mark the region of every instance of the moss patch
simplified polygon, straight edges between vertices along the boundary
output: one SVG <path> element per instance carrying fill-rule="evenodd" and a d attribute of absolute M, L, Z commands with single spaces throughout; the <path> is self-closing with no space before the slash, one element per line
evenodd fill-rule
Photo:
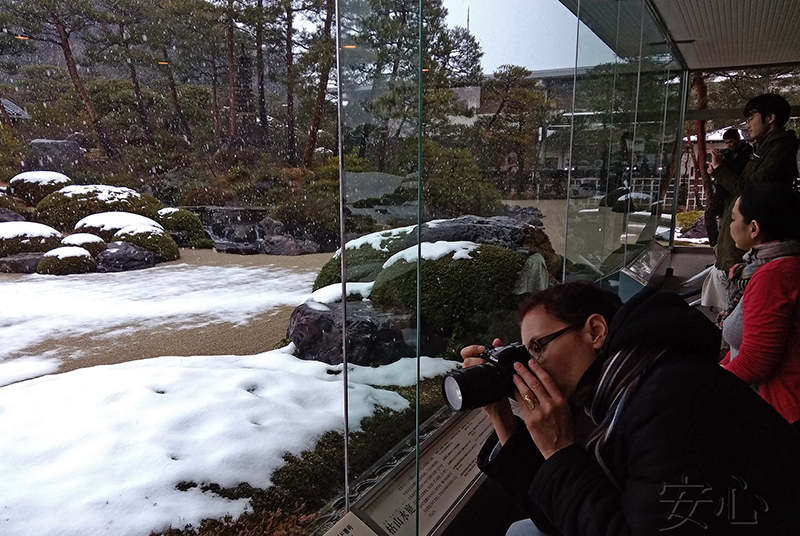
<path fill-rule="evenodd" d="M 9 182 L 8 190 L 11 195 L 22 199 L 30 206 L 34 206 L 48 195 L 74 183 L 64 175 L 52 173 L 52 180 L 48 181 L 44 181 L 26 180 L 25 173 L 13 177 Z"/>
<path fill-rule="evenodd" d="M 213 248 L 214 242 L 207 237 L 199 217 L 191 211 L 184 209 L 163 209 L 159 212 L 157 221 L 168 231 L 184 231 L 188 233 L 188 246 L 195 248 Z"/>
<path fill-rule="evenodd" d="M 36 207 L 36 220 L 65 232 L 72 230 L 77 222 L 88 215 L 103 212 L 132 212 L 155 220 L 158 216 L 157 212 L 160 206 L 154 198 L 141 195 L 132 190 L 126 190 L 130 193 L 126 197 L 120 196 L 108 200 L 103 191 L 111 187 L 102 186 L 97 188 L 87 187 L 77 193 L 66 193 L 63 189 L 46 196 Z M 115 191 L 122 190 L 116 187 Z"/>
<path fill-rule="evenodd" d="M 46 252 L 58 247 L 61 245 L 61 235 L 59 234 L 45 237 L 41 236 L 24 234 L 24 235 L 0 239 L 0 257 L 29 252 Z"/>
<path fill-rule="evenodd" d="M 70 256 L 61 258 L 57 256 L 45 256 L 39 263 L 37 267 L 37 273 L 49 275 L 64 275 L 88 273 L 96 271 L 97 265 L 96 261 L 87 250 L 87 255 Z"/>
<path fill-rule="evenodd" d="M 375 249 L 369 244 L 363 244 L 356 248 L 346 248 L 347 279 L 349 282 L 374 281 L 383 264 L 393 255 L 402 250 L 402 244 L 409 231 L 403 231 L 391 230 L 370 235 L 380 240 L 380 249 Z M 341 283 L 341 256 L 334 256 L 321 269 L 314 283 L 313 291 L 332 284 Z"/>
<path fill-rule="evenodd" d="M 676 227 L 678 227 L 682 233 L 687 232 L 692 226 L 704 213 L 703 211 L 690 211 L 686 212 L 677 213 L 676 218 L 677 222 Z"/>
<path fill-rule="evenodd" d="M 176 260 L 180 258 L 180 254 L 179 249 L 176 243 L 169 235 L 158 229 L 152 227 L 152 230 L 132 232 L 123 229 L 114 234 L 113 240 L 131 243 L 154 252 L 158 255 L 160 262 Z"/>

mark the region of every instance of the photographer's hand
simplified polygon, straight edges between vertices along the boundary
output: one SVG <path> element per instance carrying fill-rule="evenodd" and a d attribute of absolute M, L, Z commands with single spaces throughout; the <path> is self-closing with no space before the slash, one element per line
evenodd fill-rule
<path fill-rule="evenodd" d="M 511 437 L 518 427 L 518 420 L 515 418 L 510 405 L 509 399 L 505 397 L 494 403 L 487 405 L 482 408 L 486 413 L 498 436 L 499 442 L 503 445 Z M 460 353 L 463 359 L 465 368 L 486 363 L 483 359 L 476 357 L 485 351 L 485 347 L 481 345 L 473 345 L 463 348 Z M 494 347 L 502 346 L 500 339 L 496 339 L 492 342 Z"/>
<path fill-rule="evenodd" d="M 711 164 L 712 169 L 715 169 L 721 165 L 723 161 L 724 157 L 723 153 L 719 149 L 715 149 L 710 152 L 711 156 Z"/>
<path fill-rule="evenodd" d="M 515 394 L 522 410 L 525 423 L 532 438 L 546 459 L 562 448 L 574 444 L 574 437 L 573 418 L 567 401 L 549 374 L 534 360 L 530 360 L 528 364 L 529 369 L 520 363 L 515 363 L 516 374 L 513 379 L 518 391 Z M 526 395 L 531 401 L 525 400 Z"/>

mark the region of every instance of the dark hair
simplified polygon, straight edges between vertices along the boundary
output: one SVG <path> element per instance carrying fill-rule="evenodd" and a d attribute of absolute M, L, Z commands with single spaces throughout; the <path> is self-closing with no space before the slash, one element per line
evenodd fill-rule
<path fill-rule="evenodd" d="M 518 323 L 534 308 L 542 305 L 549 314 L 568 324 L 582 326 L 592 314 L 601 314 L 609 325 L 616 313 L 622 305 L 620 298 L 612 292 L 601 289 L 589 283 L 583 282 L 573 282 L 550 287 L 537 293 L 532 294 L 525 299 L 518 309 L 517 316 Z"/>
<path fill-rule="evenodd" d="M 739 199 L 739 211 L 746 223 L 756 220 L 760 226 L 761 231 L 767 241 L 781 240 L 797 238 L 800 233 L 800 194 L 789 186 L 784 184 L 770 183 L 757 183 L 743 190 Z"/>
<path fill-rule="evenodd" d="M 749 117 L 753 113 L 757 112 L 761 115 L 763 120 L 767 115 L 775 114 L 775 123 L 779 126 L 784 126 L 790 117 L 791 107 L 786 99 L 779 95 L 771 93 L 767 93 L 758 96 L 752 99 L 745 105 L 743 113 L 745 117 Z"/>
<path fill-rule="evenodd" d="M 722 137 L 724 141 L 725 140 L 731 139 L 734 140 L 740 140 L 741 138 L 738 129 L 732 128 L 730 128 L 725 131 Z"/>

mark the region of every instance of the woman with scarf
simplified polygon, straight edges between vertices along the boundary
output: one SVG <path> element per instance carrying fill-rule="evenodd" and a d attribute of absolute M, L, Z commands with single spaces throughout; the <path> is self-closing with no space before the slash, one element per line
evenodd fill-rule
<path fill-rule="evenodd" d="M 800 444 L 789 424 L 746 384 L 719 366 L 720 330 L 676 294 L 648 287 L 620 307 L 618 298 L 588 284 L 567 283 L 530 296 L 520 309 L 521 336 L 533 359 L 514 368 L 515 398 L 520 408 L 515 414 L 507 398 L 484 408 L 495 430 L 479 454 L 478 467 L 501 486 L 529 520 L 514 525 L 515 534 L 608 535 L 702 534 L 795 535 L 800 524 Z M 467 366 L 480 365 L 483 346 L 468 346 L 461 351 Z"/>
<path fill-rule="evenodd" d="M 746 382 L 757 387 L 760 395 L 800 431 L 800 239 L 800 195 L 788 187 L 775 184 L 758 184 L 744 190 L 734 206 L 730 230 L 737 247 L 747 251 L 742 262 L 731 269 L 730 282 L 734 306 L 723 322 L 723 337 L 730 346 L 730 351 L 721 363 L 724 367 Z"/>

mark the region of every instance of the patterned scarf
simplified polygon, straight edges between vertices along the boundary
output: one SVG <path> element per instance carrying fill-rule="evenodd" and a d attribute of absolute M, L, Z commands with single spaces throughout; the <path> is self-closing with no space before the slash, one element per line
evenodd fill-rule
<path fill-rule="evenodd" d="M 634 396 L 642 380 L 650 370 L 669 349 L 641 349 L 637 347 L 619 351 L 604 363 L 599 380 L 596 385 L 593 399 L 587 412 L 597 426 L 587 441 L 587 450 L 593 454 L 606 475 L 615 485 L 619 487 L 602 456 L 602 450 L 612 435 L 619 418 L 626 406 L 626 402 Z"/>
<path fill-rule="evenodd" d="M 752 276 L 760 267 L 768 262 L 777 258 L 796 256 L 800 255 L 800 239 L 791 239 L 780 241 L 768 242 L 754 247 L 743 256 L 743 262 L 733 266 L 729 273 L 728 292 L 728 308 L 717 317 L 717 325 L 721 327 L 723 322 L 735 308 L 740 301 Z"/>

